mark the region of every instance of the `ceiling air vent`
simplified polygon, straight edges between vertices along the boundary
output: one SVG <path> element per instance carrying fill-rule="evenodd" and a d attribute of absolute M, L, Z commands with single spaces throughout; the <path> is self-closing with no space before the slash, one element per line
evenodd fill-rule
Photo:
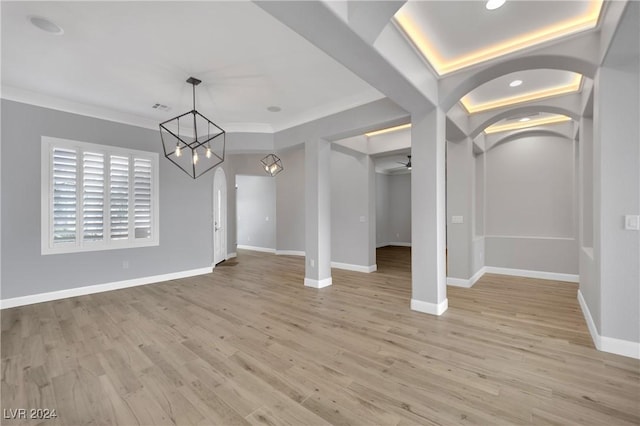
<path fill-rule="evenodd" d="M 171 108 L 166 105 L 158 103 L 155 104 L 151 107 L 154 109 L 156 109 L 162 111 L 169 111 Z"/>

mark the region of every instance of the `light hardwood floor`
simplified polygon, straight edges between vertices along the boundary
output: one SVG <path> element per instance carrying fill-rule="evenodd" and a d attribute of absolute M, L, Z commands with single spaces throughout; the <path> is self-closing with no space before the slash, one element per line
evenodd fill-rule
<path fill-rule="evenodd" d="M 26 408 L 56 408 L 57 419 L 49 421 L 2 420 L 2 424 L 88 425 L 235 424 L 348 425 L 471 424 L 563 424 L 636 425 L 640 423 L 640 361 L 595 351 L 576 300 L 577 284 L 487 275 L 471 289 L 448 288 L 449 309 L 441 318 L 410 311 L 409 248 L 386 248 L 378 251 L 378 272 L 370 274 L 333 270 L 333 286 L 318 290 L 302 287 L 304 262 L 301 258 L 240 251 L 238 259 L 226 262 L 209 275 L 6 310 L 2 311 L 2 409 Z"/>

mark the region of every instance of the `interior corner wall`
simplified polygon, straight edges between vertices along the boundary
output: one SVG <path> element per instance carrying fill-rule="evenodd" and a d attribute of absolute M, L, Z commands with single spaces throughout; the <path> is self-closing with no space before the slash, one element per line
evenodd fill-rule
<path fill-rule="evenodd" d="M 275 177 L 276 181 L 276 250 L 297 252 L 302 254 L 305 250 L 305 144 L 300 144 L 283 150 L 279 150 L 277 154 L 281 158 L 284 170 Z"/>
<path fill-rule="evenodd" d="M 376 193 L 376 247 L 383 247 L 388 245 L 390 241 L 389 227 L 390 221 L 389 214 L 390 210 L 389 205 L 389 175 L 381 173 L 376 173 L 375 179 Z"/>
<path fill-rule="evenodd" d="M 267 176 L 236 175 L 237 237 L 238 245 L 250 246 L 270 250 L 275 250 L 276 202 L 276 185 L 273 177 Z"/>
<path fill-rule="evenodd" d="M 525 136 L 508 142 L 496 145 L 486 152 L 485 175 L 485 266 L 568 274 L 578 274 L 578 242 L 574 233 L 576 216 L 574 206 L 574 141 L 565 138 L 552 136 Z"/>
<path fill-rule="evenodd" d="M 210 267 L 213 259 L 212 244 L 212 205 L 213 175 L 194 180 L 164 158 L 158 131 L 127 125 L 2 99 L 1 115 L 2 159 L 2 187 L 0 192 L 2 211 L 2 285 L 0 297 L 5 299 L 178 272 Z M 48 136 L 159 153 L 159 246 L 51 255 L 41 255 L 41 234 L 40 225 L 41 203 L 40 157 L 42 136 Z"/>
<path fill-rule="evenodd" d="M 366 267 L 372 266 L 369 256 L 369 247 L 375 243 L 370 240 L 369 225 L 370 219 L 375 221 L 375 217 L 371 217 L 369 206 L 369 164 L 370 160 L 368 155 L 355 152 L 334 144 L 331 151 L 331 257 L 331 261 L 351 265 Z"/>

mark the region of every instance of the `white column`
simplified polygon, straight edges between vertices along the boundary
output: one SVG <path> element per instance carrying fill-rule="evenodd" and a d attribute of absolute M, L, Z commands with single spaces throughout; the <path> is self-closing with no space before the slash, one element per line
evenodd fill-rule
<path fill-rule="evenodd" d="M 446 229 L 445 214 L 445 129 L 446 125 L 444 112 L 438 108 L 419 116 L 413 114 L 411 135 L 412 141 L 412 175 L 411 179 L 412 217 L 412 290 L 411 309 L 440 316 L 447 308 L 445 262 L 445 233 Z"/>
<path fill-rule="evenodd" d="M 320 139 L 305 142 L 305 252 L 306 256 L 304 285 L 309 287 L 322 288 L 332 284 L 331 269 L 331 223 L 330 188 L 331 184 L 330 175 L 330 157 L 331 151 L 330 142 Z"/>

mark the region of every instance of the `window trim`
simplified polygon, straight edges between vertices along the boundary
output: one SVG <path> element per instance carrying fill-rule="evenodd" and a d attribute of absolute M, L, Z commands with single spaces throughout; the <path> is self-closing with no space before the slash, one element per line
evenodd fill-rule
<path fill-rule="evenodd" d="M 45 255 L 146 247 L 159 246 L 159 153 L 131 149 L 52 137 L 41 136 L 41 254 Z M 129 160 L 129 170 L 132 170 L 135 157 L 151 160 L 152 175 L 151 190 L 151 238 L 136 239 L 134 230 L 135 222 L 135 201 L 133 195 L 135 176 L 130 173 L 129 188 L 129 237 L 125 240 L 111 240 L 109 233 L 110 223 L 110 216 L 108 204 L 109 184 L 109 166 L 108 158 L 113 155 L 127 156 Z M 73 243 L 53 243 L 53 210 L 52 206 L 53 188 L 53 178 L 52 155 L 54 148 L 72 149 L 76 150 L 78 158 L 77 194 L 76 215 L 76 237 Z M 104 204 L 106 208 L 103 214 L 104 220 L 103 241 L 84 241 L 83 237 L 82 214 L 82 159 L 85 151 L 102 153 L 105 157 Z"/>

